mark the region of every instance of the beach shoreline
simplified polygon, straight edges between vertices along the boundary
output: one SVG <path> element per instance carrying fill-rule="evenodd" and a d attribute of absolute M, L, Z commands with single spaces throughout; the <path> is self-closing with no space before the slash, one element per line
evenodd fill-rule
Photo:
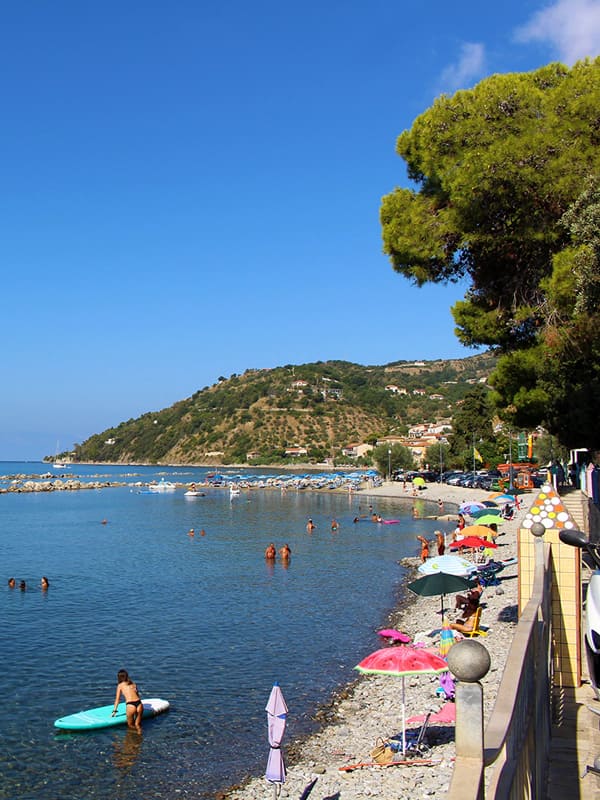
<path fill-rule="evenodd" d="M 322 723 L 317 731 L 297 740 L 282 743 L 287 765 L 287 778 L 281 789 L 280 798 L 297 798 L 313 781 L 318 789 L 317 797 L 339 796 L 345 800 L 361 800 L 369 796 L 380 796 L 390 800 L 399 800 L 415 793 L 439 800 L 447 794 L 452 774 L 454 751 L 454 725 L 430 727 L 432 766 L 424 765 L 347 769 L 353 764 L 363 764 L 372 760 L 370 754 L 378 739 L 397 734 L 400 726 L 399 679 L 382 676 L 357 675 L 356 680 L 336 690 L 330 700 L 315 711 L 314 719 Z M 493 666 L 483 680 L 485 722 L 490 717 L 517 622 L 517 564 L 502 569 L 500 587 L 486 587 L 482 600 L 482 624 L 490 633 L 480 640 L 490 653 Z M 398 601 L 388 614 L 388 625 L 411 635 L 413 642 L 422 642 L 428 646 L 438 643 L 441 624 L 438 597 L 420 597 L 399 588 Z M 412 487 L 398 482 L 386 482 L 377 488 L 362 491 L 360 495 L 370 502 L 382 498 L 405 500 L 426 499 L 456 508 L 465 501 L 481 501 L 489 498 L 491 492 L 430 483 L 414 497 Z M 440 681 L 433 676 L 411 676 L 407 681 L 407 717 L 441 709 L 443 702 L 435 693 Z M 536 495 L 536 491 L 520 496 L 521 508 L 514 519 L 501 525 L 498 540 L 498 560 L 516 558 L 516 535 L 520 522 Z M 261 776 L 248 776 L 240 785 L 228 787 L 215 796 L 220 800 L 260 800 L 271 796 L 272 788 Z M 402 560 L 401 565 L 408 569 L 403 585 L 411 581 L 420 562 L 416 557 Z M 445 509 L 439 509 L 440 529 L 450 532 L 453 523 Z M 357 654 L 357 662 L 367 654 Z"/>

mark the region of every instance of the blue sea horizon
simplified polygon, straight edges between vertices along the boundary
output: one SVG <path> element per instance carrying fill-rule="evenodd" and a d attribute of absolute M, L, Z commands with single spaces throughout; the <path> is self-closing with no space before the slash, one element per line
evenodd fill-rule
<path fill-rule="evenodd" d="M 404 571 L 397 561 L 417 553 L 416 534 L 431 535 L 437 521 L 412 518 L 412 503 L 352 493 L 251 490 L 233 498 L 223 489 L 205 489 L 205 497 L 185 498 L 184 490 L 158 495 L 139 494 L 133 486 L 71 492 L 7 494 L 0 495 L 0 551 L 3 568 L 1 595 L 4 667 L 0 683 L 5 701 L 0 712 L 3 747 L 0 753 L 0 798 L 117 798 L 131 800 L 144 796 L 209 798 L 216 791 L 264 770 L 268 753 L 265 706 L 272 684 L 279 681 L 290 710 L 284 746 L 316 729 L 313 713 L 338 689 L 358 677 L 352 667 L 380 644 L 376 631 L 400 599 Z M 126 668 L 147 697 L 163 697 L 171 702 L 170 712 L 145 723 L 143 737 L 121 728 L 82 734 L 56 733 L 52 721 L 62 715 L 113 702 L 117 670 Z M 181 483 L 201 480 L 206 468 L 75 465 L 68 472 L 81 477 L 106 473 L 115 481 L 155 480 L 157 474 Z M 263 552 L 270 541 L 291 545 L 290 565 L 265 563 Z M 0 474 L 34 474 L 33 462 L 2 462 Z M 371 504 L 383 517 L 399 519 L 398 524 L 378 525 L 364 519 Z M 10 576 L 27 581 L 27 592 L 6 587 Z M 419 500 L 422 514 L 435 514 L 436 503 Z M 40 576 L 50 578 L 50 590 L 41 592 Z M 310 536 L 305 527 L 310 516 L 318 527 Z M 330 523 L 334 516 L 342 527 L 332 534 Z"/>

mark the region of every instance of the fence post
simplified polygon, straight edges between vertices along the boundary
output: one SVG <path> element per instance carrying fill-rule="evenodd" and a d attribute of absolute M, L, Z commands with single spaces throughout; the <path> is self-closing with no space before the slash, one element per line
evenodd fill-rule
<path fill-rule="evenodd" d="M 450 648 L 447 658 L 449 668 L 458 681 L 456 687 L 456 761 L 448 798 L 484 797 L 483 774 L 484 730 L 483 725 L 483 690 L 479 681 L 488 673 L 491 663 L 489 652 L 481 643 L 473 639 L 465 639 Z"/>

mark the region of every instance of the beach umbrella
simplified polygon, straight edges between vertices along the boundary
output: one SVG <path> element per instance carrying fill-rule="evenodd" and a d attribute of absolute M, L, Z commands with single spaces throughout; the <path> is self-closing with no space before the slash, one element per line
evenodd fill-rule
<path fill-rule="evenodd" d="M 441 572 L 434 572 L 436 573 L 427 574 L 408 584 L 408 587 L 411 591 L 420 596 L 441 596 L 441 610 L 442 618 L 444 618 L 444 595 L 465 590 L 471 588 L 469 581 L 464 577 L 458 575 Z"/>
<path fill-rule="evenodd" d="M 422 574 L 447 573 L 453 575 L 466 576 L 477 569 L 476 565 L 461 556 L 454 554 L 433 557 L 428 559 L 418 567 L 418 571 Z"/>
<path fill-rule="evenodd" d="M 502 517 L 497 515 L 489 513 L 476 518 L 477 525 L 482 525 L 487 526 L 493 524 L 502 524 Z"/>
<path fill-rule="evenodd" d="M 378 635 L 385 638 L 404 643 L 408 643 L 411 641 L 411 637 L 408 635 L 395 629 L 386 629 L 378 631 Z"/>
<path fill-rule="evenodd" d="M 384 648 L 371 653 L 354 668 L 364 674 L 379 674 L 402 677 L 402 754 L 406 752 L 405 707 L 405 677 L 409 675 L 430 674 L 437 674 L 448 670 L 448 665 L 442 657 L 428 650 L 407 645 Z"/>
<path fill-rule="evenodd" d="M 491 532 L 490 528 L 485 525 L 480 523 L 480 520 L 477 520 L 477 524 L 466 526 L 461 532 L 464 538 L 472 536 L 483 538 L 490 536 Z M 497 520 L 493 521 L 497 524 Z"/>
<path fill-rule="evenodd" d="M 515 496 L 514 496 L 510 494 L 501 494 L 499 495 L 495 495 L 493 499 L 497 502 L 499 501 L 502 502 L 506 502 L 515 503 Z"/>
<path fill-rule="evenodd" d="M 484 506 L 488 508 L 497 508 L 498 504 L 491 500 L 486 500 L 488 501 L 482 501 Z"/>
<path fill-rule="evenodd" d="M 267 713 L 268 737 L 270 749 L 265 776 L 266 780 L 274 785 L 274 797 L 278 796 L 281 790 L 281 785 L 285 782 L 286 776 L 284 761 L 280 746 L 285 731 L 288 708 L 278 683 L 274 683 L 265 709 Z"/>
<path fill-rule="evenodd" d="M 417 477 L 413 478 L 412 482 L 414 486 L 424 486 L 425 484 L 425 480 L 421 477 Z"/>
<path fill-rule="evenodd" d="M 459 512 L 464 513 L 471 515 L 474 511 L 481 510 L 486 507 L 481 502 L 475 501 L 472 501 L 463 503 L 459 506 Z"/>
<path fill-rule="evenodd" d="M 486 547 L 497 548 L 498 544 L 476 536 L 469 536 L 450 544 L 450 549 L 470 548 L 477 549 L 475 548 Z"/>
<path fill-rule="evenodd" d="M 493 508 L 485 507 L 472 512 L 471 511 L 470 516 L 476 520 L 479 525 L 481 517 L 486 516 L 490 516 L 501 517 L 502 511 L 500 508 L 496 507 Z"/>

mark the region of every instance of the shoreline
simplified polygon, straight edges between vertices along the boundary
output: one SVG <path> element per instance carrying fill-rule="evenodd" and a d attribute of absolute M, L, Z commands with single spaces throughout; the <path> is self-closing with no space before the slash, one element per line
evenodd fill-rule
<path fill-rule="evenodd" d="M 428 732 L 434 769 L 427 765 L 358 768 L 346 771 L 347 766 L 371 761 L 370 753 L 378 739 L 393 736 L 400 731 L 400 679 L 388 676 L 358 674 L 356 679 L 334 691 L 329 701 L 316 709 L 313 718 L 321 723 L 317 731 L 297 740 L 283 740 L 282 748 L 286 757 L 287 777 L 281 788 L 280 798 L 298 798 L 309 784 L 317 783 L 319 797 L 340 796 L 347 800 L 361 800 L 369 796 L 380 796 L 390 800 L 400 800 L 415 793 L 438 800 L 446 796 L 452 775 L 454 752 L 454 725 L 430 725 Z M 500 574 L 500 587 L 486 587 L 482 599 L 482 626 L 489 629 L 489 636 L 478 637 L 490 653 L 493 665 L 483 680 L 485 725 L 491 714 L 517 621 L 517 564 L 503 568 Z M 406 591 L 406 584 L 412 580 L 420 560 L 416 557 L 402 560 L 401 565 L 409 568 L 394 606 L 387 615 L 387 625 L 412 635 L 413 642 L 422 642 L 429 646 L 437 644 L 441 625 L 439 597 L 421 597 Z M 439 711 L 444 702 L 434 694 L 440 680 L 434 676 L 425 675 L 406 678 L 406 717 L 425 713 L 429 710 Z M 427 484 L 427 489 L 419 492 L 419 498 L 447 503 L 457 507 L 464 501 L 488 499 L 490 492 L 438 484 Z M 520 522 L 538 492 L 519 496 L 522 504 L 514 519 L 500 525 L 498 561 L 516 556 L 516 535 Z M 250 775 L 241 783 L 216 793 L 217 800 L 263 800 L 273 789 L 262 776 Z M 364 496 L 374 500 L 382 497 L 402 500 L 413 500 L 412 491 L 403 491 L 401 483 L 388 482 L 377 488 L 364 491 Z M 448 532 L 453 526 L 443 513 L 438 516 L 440 527 Z M 357 664 L 367 653 L 358 653 L 356 657 Z M 446 602 L 451 606 L 453 598 L 448 596 Z M 265 764 L 269 751 L 265 748 Z"/>

